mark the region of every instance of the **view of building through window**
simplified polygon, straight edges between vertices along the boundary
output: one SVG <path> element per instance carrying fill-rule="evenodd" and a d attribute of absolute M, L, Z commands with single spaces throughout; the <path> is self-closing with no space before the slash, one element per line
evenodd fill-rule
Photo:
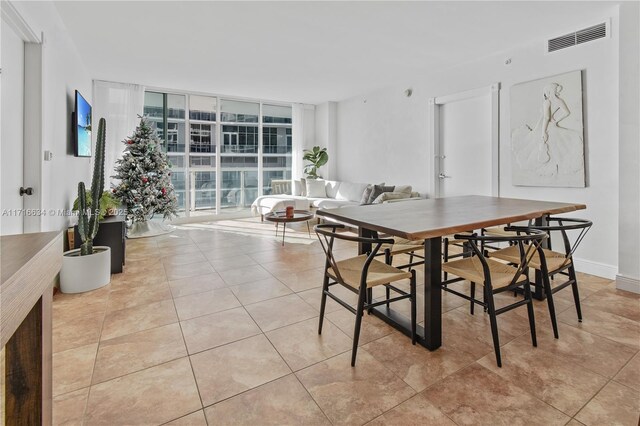
<path fill-rule="evenodd" d="M 291 179 L 292 127 L 292 106 L 232 100 L 210 96 L 153 92 L 145 92 L 144 113 L 155 126 L 159 136 L 166 141 L 166 150 L 173 167 L 172 179 L 178 198 L 181 214 L 186 216 L 201 213 L 212 213 L 247 209 L 258 196 L 272 193 L 272 180 Z"/>

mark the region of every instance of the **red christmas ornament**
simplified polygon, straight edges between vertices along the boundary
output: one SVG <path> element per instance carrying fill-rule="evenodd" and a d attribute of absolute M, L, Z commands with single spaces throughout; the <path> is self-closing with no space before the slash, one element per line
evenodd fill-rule
<path fill-rule="evenodd" d="M 133 144 L 134 143 L 133 140 L 129 140 L 128 139 L 127 144 Z"/>
<path fill-rule="evenodd" d="M 112 193 L 115 193 L 116 191 L 116 190 L 114 187 L 112 190 Z"/>
<path fill-rule="evenodd" d="M 161 191 L 164 196 L 166 193 L 166 189 L 164 188 L 162 188 Z"/>
<path fill-rule="evenodd" d="M 145 177 L 143 177 L 142 180 L 143 183 L 147 183 L 148 179 Z"/>

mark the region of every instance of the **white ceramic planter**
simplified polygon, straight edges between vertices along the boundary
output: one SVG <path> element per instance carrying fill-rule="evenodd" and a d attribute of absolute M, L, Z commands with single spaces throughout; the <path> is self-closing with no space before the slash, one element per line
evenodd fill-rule
<path fill-rule="evenodd" d="M 60 288 L 62 293 L 80 293 L 96 289 L 105 286 L 110 282 L 111 256 L 110 247 L 106 246 L 94 246 L 94 253 L 86 256 L 80 256 L 80 249 L 71 250 L 64 253 L 60 277 Z"/>

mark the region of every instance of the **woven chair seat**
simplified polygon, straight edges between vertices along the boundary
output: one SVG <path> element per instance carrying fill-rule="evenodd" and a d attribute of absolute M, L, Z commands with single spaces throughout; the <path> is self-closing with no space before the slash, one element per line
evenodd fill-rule
<path fill-rule="evenodd" d="M 504 226 L 497 226 L 493 227 L 485 228 L 484 233 L 484 235 L 503 237 L 518 236 L 517 232 L 513 231 L 505 231 Z"/>
<path fill-rule="evenodd" d="M 452 234 L 442 237 L 443 240 L 447 238 L 448 244 L 462 244 L 466 242 L 468 240 L 460 239 L 455 239 L 454 235 L 456 235 L 456 234 Z M 466 231 L 464 232 L 457 233 L 458 236 L 459 235 L 472 235 L 472 232 L 468 232 Z"/>
<path fill-rule="evenodd" d="M 404 279 L 411 279 L 412 275 L 410 272 L 400 270 L 383 262 L 378 261 L 374 259 L 369 266 L 366 285 L 369 288 L 380 285 L 387 284 Z M 360 286 L 361 275 L 368 255 L 362 255 L 357 257 L 347 259 L 336 262 L 338 270 L 345 284 L 358 290 Z M 327 274 L 336 281 L 338 280 L 332 267 L 327 268 Z"/>
<path fill-rule="evenodd" d="M 476 283 L 484 285 L 485 280 L 482 263 L 478 257 L 474 257 L 466 258 L 445 263 L 442 266 L 442 270 L 446 272 Z M 517 271 L 517 268 L 492 259 L 485 259 L 489 267 L 492 287 L 496 289 L 508 286 L 513 279 Z M 518 282 L 526 280 L 526 276 L 522 275 L 518 278 Z"/>
<path fill-rule="evenodd" d="M 393 245 L 389 244 L 383 244 L 380 249 L 380 253 L 387 249 L 389 249 L 392 256 L 399 254 L 409 253 L 421 250 L 424 250 L 424 246 L 423 241 L 417 240 L 411 240 L 395 237 L 393 237 L 395 242 Z"/>
<path fill-rule="evenodd" d="M 547 263 L 547 267 L 550 272 L 555 271 L 571 263 L 571 258 L 567 258 L 565 254 L 546 249 L 542 249 Z M 489 252 L 489 256 L 492 257 L 516 264 L 520 264 L 520 253 L 517 246 L 511 246 L 509 247 L 491 252 Z M 529 263 L 530 267 L 540 270 L 541 268 L 541 264 L 539 254 L 536 252 L 531 259 Z"/>

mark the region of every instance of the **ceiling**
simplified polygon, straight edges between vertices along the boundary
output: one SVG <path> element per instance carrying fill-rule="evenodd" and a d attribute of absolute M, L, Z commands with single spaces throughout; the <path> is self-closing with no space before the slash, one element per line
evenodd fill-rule
<path fill-rule="evenodd" d="M 398 2 L 282 2 L 74 1 L 55 1 L 56 6 L 90 73 L 92 78 L 135 83 L 158 87 L 273 100 L 312 103 L 344 99 L 472 60 L 539 40 L 543 49 L 546 39 L 590 25 L 606 16 L 616 3 L 609 2 Z"/>

